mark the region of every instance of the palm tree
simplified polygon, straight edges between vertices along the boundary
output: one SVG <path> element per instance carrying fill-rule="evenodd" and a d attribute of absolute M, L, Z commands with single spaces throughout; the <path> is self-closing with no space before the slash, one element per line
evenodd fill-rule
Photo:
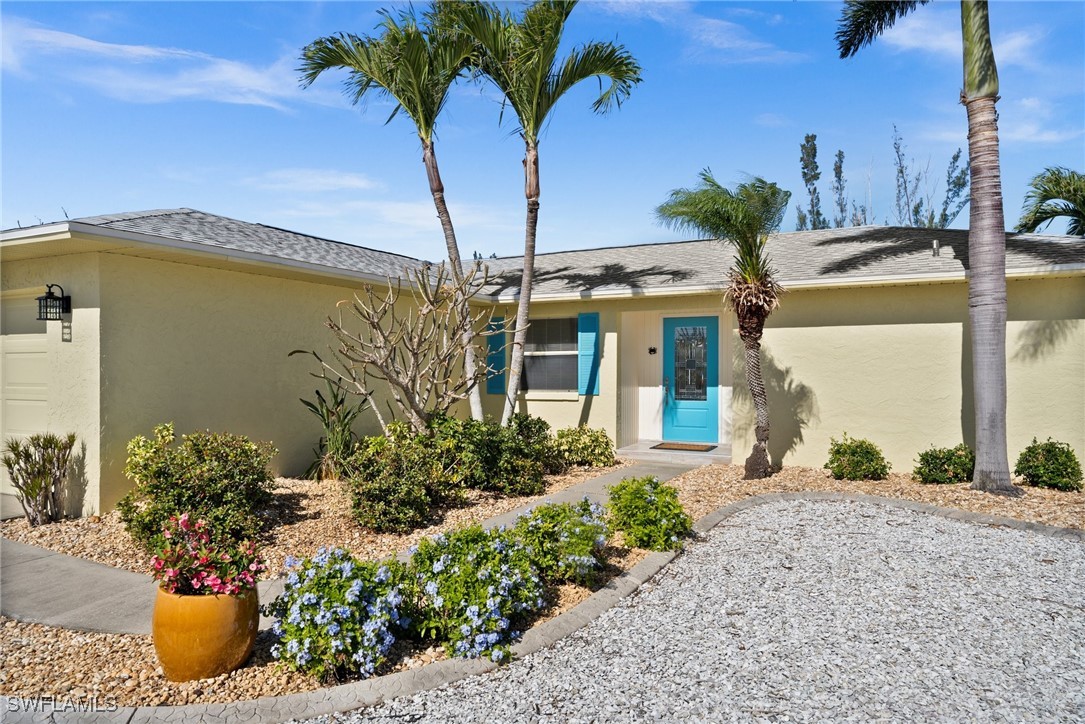
<path fill-rule="evenodd" d="M 747 382 L 756 411 L 755 444 L 745 463 L 745 479 L 758 479 L 770 476 L 773 472 L 767 451 L 770 430 L 767 397 L 761 371 L 761 340 L 766 319 L 778 307 L 783 288 L 776 282 L 766 249 L 767 237 L 779 228 L 791 197 L 791 193 L 757 176 L 737 185 L 734 192 L 720 185 L 706 168 L 700 175 L 701 184 L 696 188 L 672 190 L 668 200 L 656 209 L 657 218 L 666 225 L 680 231 L 690 231 L 727 242 L 734 247 L 734 260 L 730 268 L 724 297 L 727 305 L 736 312 L 739 334 L 744 345 Z"/>
<path fill-rule="evenodd" d="M 381 34 L 376 37 L 342 33 L 313 41 L 303 51 L 300 68 L 302 87 L 308 87 L 324 72 L 333 69 L 344 69 L 350 72 L 344 88 L 354 104 L 362 103 L 373 94 L 394 100 L 396 104 L 386 123 L 402 111 L 414 122 L 422 147 L 422 159 L 444 237 L 453 280 L 458 285 L 463 279 L 463 269 L 455 231 L 447 205 L 434 145 L 436 122 L 445 104 L 452 84 L 468 71 L 473 45 L 470 39 L 447 28 L 439 2 L 423 15 L 424 25 L 420 25 L 412 9 L 399 13 L 398 18 L 382 9 Z M 473 376 L 478 369 L 473 338 L 464 336 L 465 374 Z M 483 414 L 480 391 L 477 383 L 470 391 L 471 416 L 481 421 Z"/>
<path fill-rule="evenodd" d="M 459 24 L 467 36 L 477 43 L 478 54 L 474 61 L 478 74 L 493 84 L 504 95 L 504 103 L 515 114 L 525 146 L 524 170 L 527 213 L 522 276 L 502 421 L 506 423 L 513 413 L 520 384 L 530 308 L 540 197 L 539 164 L 539 135 L 559 99 L 574 86 L 590 78 L 599 78 L 602 91 L 591 107 L 596 113 L 605 113 L 619 106 L 641 79 L 639 64 L 622 46 L 607 42 L 592 42 L 574 49 L 562 60 L 557 57 L 566 21 L 575 6 L 575 1 L 539 0 L 526 8 L 519 20 L 494 5 L 479 3 L 458 5 Z M 610 82 L 605 88 L 601 86 L 604 79 Z"/>
<path fill-rule="evenodd" d="M 971 180 L 969 240 L 969 312 L 971 332 L 977 458 L 972 488 L 989 492 L 1020 494 L 1011 481 L 1008 461 L 1006 423 L 1006 321 L 1005 228 L 1002 200 L 996 106 L 999 89 L 997 70 L 991 42 L 987 2 L 980 0 L 961 0 L 964 82 L 961 100 L 967 109 L 969 158 Z M 836 35 L 841 58 L 851 57 L 909 12 L 929 0 L 846 0 Z"/>
<path fill-rule="evenodd" d="M 1026 196 L 1021 218 L 1014 231 L 1021 232 L 1034 232 L 1059 217 L 1069 217 L 1067 232 L 1072 235 L 1085 237 L 1085 175 L 1063 167 L 1055 167 L 1046 169 L 1031 180 L 1030 189 Z"/>

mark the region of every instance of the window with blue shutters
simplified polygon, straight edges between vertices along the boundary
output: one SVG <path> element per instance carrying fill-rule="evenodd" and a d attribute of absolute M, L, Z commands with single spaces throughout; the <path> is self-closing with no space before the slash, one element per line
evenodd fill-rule
<path fill-rule="evenodd" d="M 589 313 L 567 318 L 533 319 L 528 328 L 524 354 L 524 363 L 521 390 L 577 391 L 581 394 L 598 394 L 599 384 L 599 313 Z"/>

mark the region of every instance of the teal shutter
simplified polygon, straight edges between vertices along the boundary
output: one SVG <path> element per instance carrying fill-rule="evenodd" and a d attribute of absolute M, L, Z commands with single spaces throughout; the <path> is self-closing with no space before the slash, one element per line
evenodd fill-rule
<path fill-rule="evenodd" d="M 487 343 L 487 365 L 492 371 L 488 374 L 486 382 L 486 393 L 491 394 L 503 395 L 505 391 L 505 372 L 506 364 L 505 341 L 505 333 L 494 334 L 486 337 Z M 504 326 L 504 319 L 500 317 L 493 317 L 488 325 L 488 331 L 502 330 Z"/>
<path fill-rule="evenodd" d="M 580 395 L 599 395 L 600 320 L 599 313 L 583 313 L 578 315 L 578 391 Z"/>

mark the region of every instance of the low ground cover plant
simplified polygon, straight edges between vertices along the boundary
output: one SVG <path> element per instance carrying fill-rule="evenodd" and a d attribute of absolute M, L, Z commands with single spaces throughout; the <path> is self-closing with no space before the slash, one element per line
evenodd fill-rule
<path fill-rule="evenodd" d="M 380 563 L 359 561 L 343 549 L 322 549 L 314 557 L 303 561 L 291 558 L 286 563 L 288 571 L 283 593 L 264 608 L 265 614 L 276 618 L 272 628 L 280 640 L 272 649 L 272 656 L 288 668 L 310 674 L 327 683 L 371 676 L 384 661 L 390 648 L 410 622 L 404 611 L 407 600 L 402 591 L 405 578 L 405 567 L 394 560 Z"/>
<path fill-rule="evenodd" d="M 676 489 L 662 483 L 652 475 L 638 478 L 627 478 L 610 488 L 610 498 L 607 506 L 611 528 L 623 532 L 627 545 L 658 551 L 682 549 L 682 539 L 692 531 L 692 521 L 682 508 Z"/>
<path fill-rule="evenodd" d="M 603 507 L 586 498 L 576 504 L 564 503 L 546 503 L 519 517 L 510 534 L 524 547 L 543 580 L 548 583 L 571 582 L 590 584 L 596 573 L 602 566 L 602 549 L 606 543 L 608 531 Z"/>
<path fill-rule="evenodd" d="M 962 443 L 952 448 L 931 448 L 920 453 L 912 476 L 921 483 L 936 484 L 962 483 L 972 481 L 976 459 L 974 451 L 968 446 Z"/>
<path fill-rule="evenodd" d="M 153 577 L 166 592 L 184 595 L 235 595 L 255 588 L 257 576 L 267 568 L 258 555 L 256 545 L 252 541 L 232 542 L 217 542 L 206 520 L 192 521 L 187 512 L 178 517 L 171 517 L 162 530 L 161 540 L 152 559 Z"/>
<path fill-rule="evenodd" d="M 823 468 L 829 469 L 834 478 L 838 480 L 882 480 L 887 477 L 891 466 L 885 459 L 879 447 L 869 440 L 850 438 L 845 431 L 842 441 L 832 438 L 829 450 L 829 458 Z"/>
<path fill-rule="evenodd" d="M 1050 438 L 1042 443 L 1033 438 L 1032 443 L 1024 449 L 1018 458 L 1014 471 L 1015 475 L 1023 477 L 1027 485 L 1051 488 L 1066 491 L 1082 490 L 1083 485 L 1082 467 L 1072 447 L 1065 442 L 1055 441 Z"/>
<path fill-rule="evenodd" d="M 139 436 L 129 442 L 127 448 L 128 457 L 124 472 L 136 485 L 116 506 L 132 538 L 151 550 L 168 520 L 186 513 L 195 518 L 206 520 L 220 540 L 239 541 L 256 539 L 261 531 L 261 521 L 257 512 L 270 501 L 273 478 L 268 466 L 277 451 L 268 443 L 250 441 L 247 437 L 224 433 L 196 432 L 182 436 L 180 444 L 175 446 L 174 426 L 170 423 L 155 427 L 153 440 Z"/>
<path fill-rule="evenodd" d="M 579 466 L 606 467 L 616 464 L 614 445 L 604 429 L 589 429 L 585 424 L 580 426 L 561 429 L 555 433 L 553 444 L 554 454 L 560 458 L 565 467 Z"/>
<path fill-rule="evenodd" d="M 506 530 L 486 531 L 477 525 L 422 540 L 413 555 L 408 569 L 417 595 L 417 619 L 413 626 L 419 636 L 440 642 L 451 655 L 470 658 L 486 657 L 498 662 L 508 659 L 510 645 L 519 635 L 517 628 L 529 615 L 545 608 L 542 583 L 527 548 Z"/>
<path fill-rule="evenodd" d="M 59 520 L 63 514 L 63 505 L 72 454 L 77 438 L 74 433 L 61 437 L 49 433 L 31 435 L 23 441 L 10 438 L 5 445 L 2 460 L 28 523 L 32 527 Z"/>

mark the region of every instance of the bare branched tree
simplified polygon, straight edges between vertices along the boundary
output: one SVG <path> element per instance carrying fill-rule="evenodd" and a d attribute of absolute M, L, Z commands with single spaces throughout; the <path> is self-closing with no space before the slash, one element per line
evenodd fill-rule
<path fill-rule="evenodd" d="M 404 419 L 416 433 L 424 433 L 433 415 L 446 412 L 465 399 L 490 373 L 501 372 L 480 364 L 472 375 L 465 372 L 466 339 L 505 334 L 505 324 L 494 324 L 490 306 L 472 307 L 471 301 L 489 280 L 487 274 L 478 263 L 465 269 L 462 277 L 451 275 L 444 263 L 419 269 L 405 269 L 404 277 L 388 280 L 387 290 L 366 283 L 353 299 L 340 301 L 337 318 L 329 317 L 325 323 L 337 340 L 329 362 L 316 353 L 297 350 L 291 354 L 311 353 L 321 365 L 321 372 L 314 375 L 333 381 L 370 402 L 382 430 L 387 431 L 387 420 L 373 400 L 380 386 L 386 387 L 391 398 L 386 403 L 391 417 Z M 485 350 L 475 343 L 477 359 L 486 360 Z"/>

